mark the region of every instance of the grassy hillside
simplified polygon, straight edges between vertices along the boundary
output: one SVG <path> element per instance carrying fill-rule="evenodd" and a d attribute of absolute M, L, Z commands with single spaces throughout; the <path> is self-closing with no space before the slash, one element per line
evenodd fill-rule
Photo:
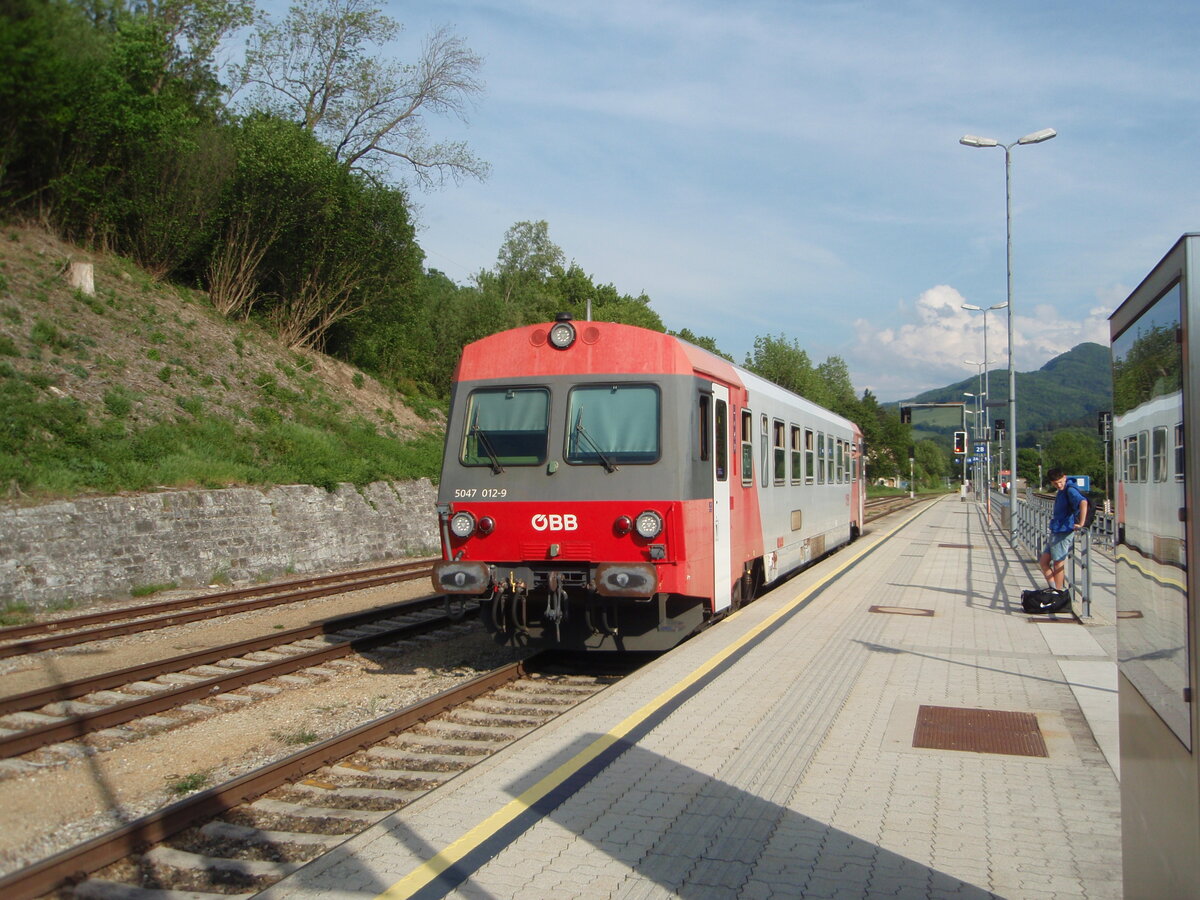
<path fill-rule="evenodd" d="M 288 350 L 255 323 L 226 321 L 212 309 L 205 294 L 161 284 L 126 260 L 80 251 L 35 228 L 9 226 L 0 232 L 0 488 L 9 501 L 172 487 L 291 483 L 330 484 L 438 476 L 444 414 L 426 402 L 401 396 L 355 370 L 317 352 Z M 64 274 L 71 260 L 94 264 L 94 295 L 69 288 Z"/>

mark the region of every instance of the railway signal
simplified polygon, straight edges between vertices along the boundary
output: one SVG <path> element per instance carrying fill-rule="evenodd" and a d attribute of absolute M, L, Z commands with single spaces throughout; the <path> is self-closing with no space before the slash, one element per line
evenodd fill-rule
<path fill-rule="evenodd" d="M 966 453 L 966 449 L 967 433 L 964 431 L 954 431 L 954 453 L 957 455 L 961 455 Z"/>

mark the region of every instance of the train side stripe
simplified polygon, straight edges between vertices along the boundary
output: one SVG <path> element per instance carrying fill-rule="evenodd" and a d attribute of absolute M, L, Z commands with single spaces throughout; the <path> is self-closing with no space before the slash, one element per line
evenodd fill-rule
<path fill-rule="evenodd" d="M 376 900 L 400 900 L 404 898 L 426 900 L 441 897 L 463 883 L 475 871 L 575 792 L 670 714 L 839 579 L 841 575 L 884 544 L 933 506 L 931 502 L 890 529 L 872 544 L 848 555 L 828 575 L 802 591 L 757 626 L 612 728 L 574 756 L 378 896 Z"/>

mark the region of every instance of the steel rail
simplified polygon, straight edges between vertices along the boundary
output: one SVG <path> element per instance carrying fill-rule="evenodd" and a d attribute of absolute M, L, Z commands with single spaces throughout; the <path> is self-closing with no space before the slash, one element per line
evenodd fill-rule
<path fill-rule="evenodd" d="M 0 895 L 8 900 L 31 900 L 171 836 L 204 819 L 216 816 L 282 785 L 295 780 L 403 730 L 525 675 L 528 661 L 513 663 L 440 693 L 424 701 L 375 720 L 216 787 L 204 791 L 1 878 Z"/>
<path fill-rule="evenodd" d="M 189 701 L 202 699 L 276 677 L 388 643 L 443 628 L 460 620 L 444 614 L 376 633 L 338 642 L 322 648 L 196 682 L 81 714 L 0 738 L 0 758 L 11 758 L 51 744 L 73 739 L 178 706 Z M 308 632 L 306 636 L 324 633 L 326 629 L 313 626 L 297 630 Z"/>
<path fill-rule="evenodd" d="M 155 630 L 215 617 L 245 612 L 342 593 L 347 593 L 425 577 L 431 570 L 426 563 L 425 568 L 353 581 L 341 581 L 334 585 L 295 591 L 289 593 L 175 613 L 148 619 L 142 619 L 9 644 L 0 647 L 0 659 L 151 630 Z"/>
<path fill-rule="evenodd" d="M 179 671 L 256 651 L 370 623 L 379 619 L 423 610 L 441 604 L 441 598 L 430 597 L 405 601 L 357 613 L 319 620 L 308 625 L 163 659 L 153 661 L 97 675 L 34 689 L 22 693 L 0 697 L 0 715 L 35 709 L 49 703 L 74 699 L 93 692 L 121 686 L 134 681 L 148 680 L 162 674 Z"/>
<path fill-rule="evenodd" d="M 0 628 L 0 642 L 33 635 L 135 618 L 203 605 L 210 605 L 251 597 L 271 594 L 340 581 L 350 581 L 413 569 L 428 568 L 435 559 L 429 558 L 390 565 L 260 585 L 158 602 L 141 606 L 87 613 L 51 621 Z"/>

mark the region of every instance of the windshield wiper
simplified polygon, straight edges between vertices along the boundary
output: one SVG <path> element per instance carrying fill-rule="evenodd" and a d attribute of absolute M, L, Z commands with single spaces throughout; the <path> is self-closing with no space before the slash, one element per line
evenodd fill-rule
<path fill-rule="evenodd" d="M 611 473 L 616 471 L 617 466 L 599 446 L 586 430 L 582 424 L 583 409 L 581 408 L 577 415 L 574 430 L 576 434 L 583 438 L 596 454 L 604 466 L 607 472 Z"/>
<path fill-rule="evenodd" d="M 499 474 L 504 472 L 497 455 L 492 447 L 485 431 L 478 426 L 478 415 L 477 413 L 469 431 L 469 435 L 476 437 L 479 447 L 482 447 L 489 459 L 494 474 Z"/>

